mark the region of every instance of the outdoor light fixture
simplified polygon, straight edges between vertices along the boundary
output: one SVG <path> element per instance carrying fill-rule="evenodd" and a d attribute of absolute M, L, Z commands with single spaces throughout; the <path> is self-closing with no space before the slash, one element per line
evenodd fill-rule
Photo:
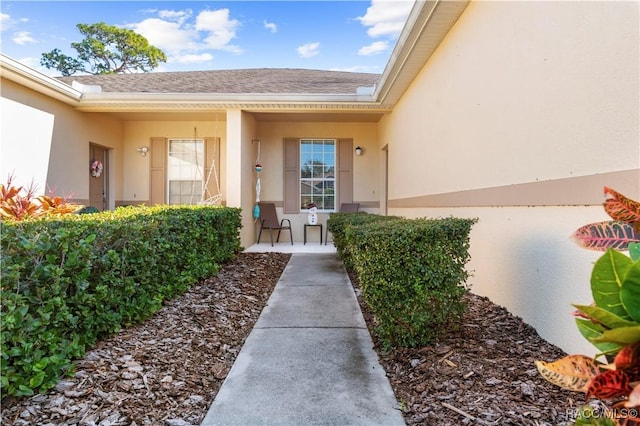
<path fill-rule="evenodd" d="M 355 149 L 355 154 L 358 156 L 362 155 L 363 149 L 359 146 L 358 145 Z"/>
<path fill-rule="evenodd" d="M 146 156 L 149 150 L 150 149 L 146 146 L 144 146 L 137 149 L 137 150 L 142 156 Z"/>

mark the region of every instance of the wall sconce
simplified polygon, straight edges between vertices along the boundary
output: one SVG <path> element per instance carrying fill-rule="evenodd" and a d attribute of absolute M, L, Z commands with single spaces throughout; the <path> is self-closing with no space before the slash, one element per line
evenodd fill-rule
<path fill-rule="evenodd" d="M 142 156 L 146 156 L 149 150 L 149 148 L 145 146 L 141 147 L 136 149 Z"/>
<path fill-rule="evenodd" d="M 355 153 L 357 156 L 361 156 L 363 152 L 363 149 L 359 146 L 358 145 L 355 149 Z"/>

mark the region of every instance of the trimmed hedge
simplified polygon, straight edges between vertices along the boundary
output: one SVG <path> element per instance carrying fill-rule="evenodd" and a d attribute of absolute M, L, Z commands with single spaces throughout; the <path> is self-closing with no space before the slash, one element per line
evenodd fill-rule
<path fill-rule="evenodd" d="M 347 255 L 346 266 L 357 273 L 365 302 L 376 318 L 376 333 L 385 347 L 413 347 L 425 345 L 446 331 L 457 327 L 466 307 L 462 298 L 467 290 L 465 283 L 468 276 L 465 265 L 469 258 L 469 234 L 475 219 L 446 218 L 442 219 L 417 219 L 391 218 L 356 216 L 332 217 L 333 223 L 329 228 L 337 238 L 341 253 Z"/>
<path fill-rule="evenodd" d="M 72 368 L 72 360 L 80 357 L 99 339 L 148 318 L 162 306 L 163 301 L 177 296 L 199 281 L 216 273 L 222 263 L 234 257 L 240 249 L 239 230 L 241 226 L 240 209 L 205 206 L 121 207 L 115 211 L 11 223 L 0 221 L 2 325 L 1 391 L 3 395 L 28 395 L 54 387 L 59 377 Z"/>
<path fill-rule="evenodd" d="M 336 212 L 330 214 L 327 223 L 328 231 L 332 233 L 334 245 L 336 246 L 336 250 L 344 265 L 347 270 L 354 270 L 351 251 L 351 246 L 352 242 L 348 241 L 346 234 L 347 228 L 351 226 L 361 226 L 376 223 L 384 223 L 403 219 L 396 216 L 384 216 L 373 214 L 369 214 L 365 212 L 345 213 Z"/>

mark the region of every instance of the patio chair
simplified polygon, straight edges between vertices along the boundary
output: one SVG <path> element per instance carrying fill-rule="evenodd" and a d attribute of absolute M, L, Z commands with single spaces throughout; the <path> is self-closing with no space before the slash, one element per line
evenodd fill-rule
<path fill-rule="evenodd" d="M 340 213 L 354 213 L 359 211 L 359 203 L 342 203 L 339 210 Z M 328 237 L 328 226 L 326 226 L 325 235 L 325 245 L 327 245 Z"/>
<path fill-rule="evenodd" d="M 274 246 L 273 237 L 273 231 L 278 230 L 276 242 L 279 242 L 280 234 L 282 230 L 289 230 L 291 243 L 293 246 L 293 241 L 291 223 L 289 219 L 283 219 L 279 221 L 274 203 L 259 202 L 260 214 L 260 228 L 257 242 L 260 243 L 260 240 L 263 229 L 268 229 L 270 232 L 271 245 Z"/>

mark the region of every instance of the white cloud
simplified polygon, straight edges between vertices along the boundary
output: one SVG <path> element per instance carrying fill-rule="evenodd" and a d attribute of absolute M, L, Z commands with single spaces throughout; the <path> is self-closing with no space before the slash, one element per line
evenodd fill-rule
<path fill-rule="evenodd" d="M 12 18 L 11 15 L 4 13 L 0 13 L 0 32 L 4 32 L 14 28 L 18 24 L 27 24 L 30 20 L 27 18 Z"/>
<path fill-rule="evenodd" d="M 185 27 L 178 23 L 156 18 L 149 18 L 131 26 L 133 30 L 146 38 L 150 44 L 159 48 L 169 54 L 186 50 L 198 50 L 198 35 L 196 31 Z"/>
<path fill-rule="evenodd" d="M 156 16 L 128 26 L 131 29 L 147 38 L 150 44 L 163 50 L 169 57 L 169 62 L 190 63 L 209 62 L 214 56 L 206 51 L 213 50 L 223 50 L 238 54 L 243 52 L 241 48 L 230 44 L 231 40 L 236 37 L 236 32 L 241 22 L 230 18 L 229 9 L 209 10 L 204 10 L 195 16 L 191 9 L 183 10 L 147 10 L 148 13 L 152 13 Z"/>
<path fill-rule="evenodd" d="M 372 0 L 371 5 L 364 16 L 356 18 L 365 26 L 369 28 L 367 32 L 369 36 L 373 37 L 388 36 L 394 38 L 398 36 L 401 31 L 415 1 L 399 0 Z"/>
<path fill-rule="evenodd" d="M 305 58 L 309 58 L 315 56 L 319 53 L 319 48 L 320 44 L 319 42 L 316 42 L 312 43 L 308 43 L 298 47 L 297 51 L 300 57 Z"/>
<path fill-rule="evenodd" d="M 385 52 L 388 48 L 390 44 L 386 41 L 378 41 L 374 42 L 367 46 L 364 46 L 358 50 L 358 55 L 365 56 L 369 56 L 379 54 Z"/>
<path fill-rule="evenodd" d="M 23 45 L 31 43 L 35 43 L 36 41 L 31 35 L 31 33 L 26 31 L 20 31 L 22 32 L 17 32 L 13 34 L 11 39 L 15 43 L 19 45 Z"/>
<path fill-rule="evenodd" d="M 209 53 L 203 53 L 199 54 L 185 54 L 175 58 L 176 62 L 185 64 L 198 63 L 207 62 L 213 60 L 214 56 Z"/>
<path fill-rule="evenodd" d="M 192 10 L 190 9 L 180 11 L 168 10 L 162 10 L 158 11 L 158 16 L 163 19 L 174 21 L 181 23 L 192 16 Z"/>
<path fill-rule="evenodd" d="M 2 31 L 6 30 L 9 25 L 11 21 L 10 15 L 2 13 L 0 13 L 0 28 Z"/>
<path fill-rule="evenodd" d="M 221 9 L 214 11 L 203 11 L 197 16 L 195 30 L 207 32 L 208 36 L 203 40 L 207 48 L 215 49 L 230 50 L 236 53 L 242 52 L 239 48 L 228 44 L 236 35 L 236 29 L 241 23 L 234 19 L 230 19 L 229 14 L 229 9 Z"/>
<path fill-rule="evenodd" d="M 264 28 L 268 30 L 273 33 L 276 33 L 278 29 L 276 24 L 268 22 L 265 19 L 264 24 Z"/>

